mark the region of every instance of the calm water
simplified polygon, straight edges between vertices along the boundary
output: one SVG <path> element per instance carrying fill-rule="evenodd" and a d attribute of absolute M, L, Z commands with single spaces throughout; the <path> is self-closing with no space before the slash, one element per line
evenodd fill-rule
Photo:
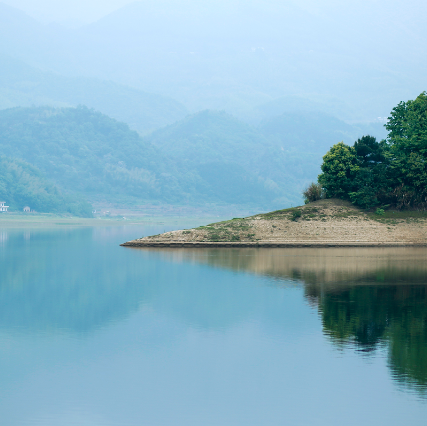
<path fill-rule="evenodd" d="M 87 426 L 300 425 L 427 425 L 427 255 L 425 249 L 261 249 L 144 250 L 119 247 L 119 243 L 143 235 L 164 232 L 162 228 L 99 228 L 40 231 L 0 231 L 0 424 L 7 426 Z"/>

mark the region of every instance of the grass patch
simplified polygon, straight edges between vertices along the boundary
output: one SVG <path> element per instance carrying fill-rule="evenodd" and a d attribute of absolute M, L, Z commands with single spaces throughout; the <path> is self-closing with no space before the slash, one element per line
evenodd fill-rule
<path fill-rule="evenodd" d="M 385 210 L 383 215 L 378 215 L 374 212 L 369 212 L 368 215 L 369 218 L 377 221 L 384 222 L 390 220 L 398 220 L 415 221 L 421 219 L 427 219 L 427 211 L 409 210 L 404 210 L 400 211 L 394 210 Z"/>

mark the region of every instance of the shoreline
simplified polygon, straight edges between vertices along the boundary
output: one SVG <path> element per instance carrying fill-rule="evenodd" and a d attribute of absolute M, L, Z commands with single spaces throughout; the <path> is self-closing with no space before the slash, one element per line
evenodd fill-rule
<path fill-rule="evenodd" d="M 5 214 L 0 213 L 0 230 L 28 228 L 51 228 L 80 227 L 144 226 L 163 225 L 194 226 L 194 224 L 207 223 L 205 221 L 213 218 L 195 217 L 171 216 L 151 216 L 117 217 L 101 217 L 85 218 L 73 216 L 63 216 L 51 214 L 33 214 L 29 215 L 21 214 L 12 214 L 8 212 Z"/>
<path fill-rule="evenodd" d="M 282 242 L 271 242 L 267 241 L 249 242 L 149 242 L 134 240 L 119 245 L 125 247 L 135 247 L 142 248 L 146 247 L 159 248 L 163 247 L 174 248 L 191 248 L 206 247 L 229 248 L 231 247 L 242 248 L 314 248 L 343 247 L 427 247 L 427 242 L 423 243 L 417 242 L 362 242 L 344 242 L 337 241 L 315 242 L 306 241 L 292 242 L 288 241 Z"/>
<path fill-rule="evenodd" d="M 179 248 L 224 247 L 286 248 L 307 247 L 319 248 L 336 247 L 427 247 L 427 212 L 416 211 L 406 212 L 390 211 L 384 216 L 364 211 L 342 200 L 326 199 L 301 206 L 243 218 L 237 218 L 196 228 L 167 232 L 158 235 L 146 236 L 120 244 L 125 247 Z"/>

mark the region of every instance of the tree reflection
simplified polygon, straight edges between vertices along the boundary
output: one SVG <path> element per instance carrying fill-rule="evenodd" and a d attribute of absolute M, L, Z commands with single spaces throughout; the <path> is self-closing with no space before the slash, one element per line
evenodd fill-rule
<path fill-rule="evenodd" d="M 382 343 L 387 343 L 389 358 L 389 365 L 395 379 L 406 385 L 417 387 L 426 391 L 427 387 L 427 285 L 408 285 L 358 286 L 324 291 L 320 286 L 308 285 L 306 289 L 306 295 L 310 300 L 318 303 L 325 334 L 330 338 L 332 342 L 340 347 L 354 344 L 359 349 L 365 352 L 370 352 L 374 350 Z"/>
<path fill-rule="evenodd" d="M 363 248 L 351 249 L 333 248 L 324 250 L 303 248 L 298 249 L 219 249 L 162 251 L 162 256 L 179 261 L 185 260 L 206 263 L 212 266 L 251 272 L 280 279 L 276 285 L 285 285 L 291 281 L 303 283 L 306 298 L 311 305 L 319 309 L 325 334 L 336 347 L 354 346 L 358 352 L 371 355 L 381 346 L 388 351 L 389 364 L 394 380 L 427 394 L 427 254 L 424 248 Z"/>
<path fill-rule="evenodd" d="M 392 377 L 403 385 L 427 393 L 427 254 L 424 249 L 270 249 L 141 250 L 123 249 L 111 243 L 111 235 L 95 235 L 93 229 L 68 231 L 42 232 L 29 235 L 11 234 L 3 240 L 3 248 L 0 252 L 0 330 L 17 330 L 47 332 L 51 330 L 86 333 L 128 317 L 145 306 L 198 328 L 218 330 L 228 328 L 254 317 L 272 324 L 283 333 L 295 313 L 284 314 L 283 299 L 277 292 L 248 285 L 244 274 L 237 274 L 224 281 L 221 269 L 252 273 L 275 278 L 266 282 L 275 287 L 304 286 L 306 299 L 320 312 L 324 332 L 335 346 L 343 348 L 349 345 L 366 354 L 373 354 L 379 348 L 387 348 Z M 165 260 L 174 263 L 193 263 L 209 265 L 209 268 L 187 265 L 183 268 L 166 267 Z"/>

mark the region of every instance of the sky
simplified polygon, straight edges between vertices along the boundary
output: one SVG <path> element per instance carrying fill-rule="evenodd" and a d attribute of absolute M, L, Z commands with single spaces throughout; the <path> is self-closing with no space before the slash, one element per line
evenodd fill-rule
<path fill-rule="evenodd" d="M 56 22 L 73 26 L 94 22 L 114 11 L 138 0 L 0 0 L 1 2 L 22 10 L 32 17 L 44 23 Z M 392 2 L 394 7 L 398 6 L 399 8 L 404 10 L 407 6 L 418 8 L 425 8 L 425 0 L 394 0 L 390 1 L 382 0 L 264 0 L 270 2 L 285 3 L 283 2 L 293 3 L 316 14 L 321 14 L 327 10 L 333 13 L 348 12 L 352 9 L 357 9 L 365 7 L 378 7 L 383 8 L 385 13 Z M 248 3 L 255 0 L 242 0 L 242 3 Z M 191 0 L 196 2 L 205 0 Z M 183 0 L 177 0 L 178 3 Z"/>
<path fill-rule="evenodd" d="M 22 10 L 32 17 L 44 23 L 49 23 L 53 22 L 62 23 L 76 23 L 87 24 L 93 22 L 126 5 L 134 2 L 138 0 L 0 0 L 1 2 Z M 363 4 L 373 5 L 380 3 L 387 3 L 383 0 L 265 0 L 265 1 L 282 3 L 286 2 L 291 3 L 296 3 L 301 7 L 315 13 L 321 13 L 326 9 L 334 10 L 345 9 L 351 9 L 352 5 L 357 7 Z M 422 4 L 425 0 L 409 0 L 409 3 L 418 3 Z M 405 0 L 393 0 L 393 3 L 403 3 L 404 5 Z M 242 0 L 242 3 L 247 3 L 254 0 Z M 192 0 L 196 2 L 205 0 Z M 183 0 L 176 0 L 179 2 Z"/>
<path fill-rule="evenodd" d="M 32 17 L 44 23 L 56 22 L 61 23 L 77 23 L 79 22 L 83 24 L 93 22 L 114 11 L 130 3 L 136 2 L 134 0 L 0 0 L 3 3 L 22 10 Z"/>

